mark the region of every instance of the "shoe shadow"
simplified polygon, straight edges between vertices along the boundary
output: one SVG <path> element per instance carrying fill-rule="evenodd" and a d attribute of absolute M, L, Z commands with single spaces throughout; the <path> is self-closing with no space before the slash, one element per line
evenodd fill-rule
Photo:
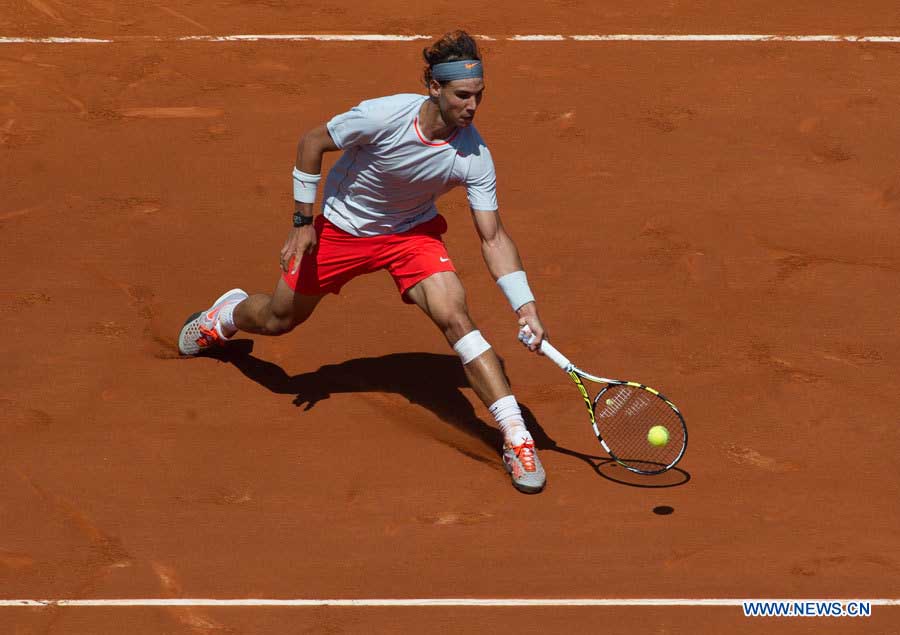
<path fill-rule="evenodd" d="M 478 442 L 484 452 L 476 452 L 469 448 L 439 439 L 470 458 L 486 464 L 495 469 L 503 469 L 496 457 L 503 443 L 499 430 L 478 417 L 472 405 L 461 389 L 469 385 L 458 357 L 454 355 L 417 352 L 396 353 L 377 357 L 351 359 L 338 364 L 324 365 L 316 371 L 290 376 L 278 365 L 252 356 L 253 342 L 249 340 L 234 340 L 224 347 L 206 355 L 234 366 L 248 378 L 274 393 L 292 395 L 294 404 L 306 411 L 335 394 L 356 393 L 393 393 L 401 395 L 411 403 L 426 408 L 439 418 Z M 559 445 L 544 429 L 530 408 L 520 402 L 522 414 L 539 450 L 555 452 L 576 458 L 586 463 L 600 476 L 617 483 L 638 487 L 671 487 L 688 481 L 690 476 L 678 470 L 685 477 L 672 484 L 648 485 L 647 477 L 636 476 L 644 481 L 632 483 L 613 473 L 617 464 L 608 457 L 583 453 Z"/>

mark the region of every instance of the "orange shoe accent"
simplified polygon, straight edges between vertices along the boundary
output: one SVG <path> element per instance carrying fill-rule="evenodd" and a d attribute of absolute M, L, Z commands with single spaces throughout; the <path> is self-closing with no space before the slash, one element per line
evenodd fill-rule
<path fill-rule="evenodd" d="M 216 322 L 218 314 L 224 306 L 224 302 L 221 306 L 215 307 L 206 313 L 206 319 L 214 323 Z"/>
<path fill-rule="evenodd" d="M 196 343 L 201 347 L 207 347 L 213 345 L 222 345 L 222 340 L 214 328 L 212 329 L 208 329 L 201 326 L 198 329 L 201 335 L 196 339 Z"/>
<path fill-rule="evenodd" d="M 535 448 L 533 440 L 529 440 L 521 444 L 512 448 L 514 452 L 521 462 L 527 472 L 532 472 L 536 471 L 535 457 L 534 448 Z"/>

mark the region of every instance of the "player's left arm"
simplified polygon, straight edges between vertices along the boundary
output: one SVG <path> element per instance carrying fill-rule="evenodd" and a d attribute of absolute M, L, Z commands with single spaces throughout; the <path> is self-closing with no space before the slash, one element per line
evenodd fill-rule
<path fill-rule="evenodd" d="M 528 287 L 521 259 L 516 245 L 504 229 L 499 211 L 483 211 L 472 209 L 473 220 L 481 242 L 482 255 L 490 273 L 501 287 L 512 305 L 519 304 L 522 300 L 529 299 L 517 307 L 512 306 L 519 318 L 518 322 L 520 327 L 528 325 L 535 337 L 527 346 L 533 351 L 539 351 L 541 342 L 546 334 L 539 316 L 536 302 Z"/>

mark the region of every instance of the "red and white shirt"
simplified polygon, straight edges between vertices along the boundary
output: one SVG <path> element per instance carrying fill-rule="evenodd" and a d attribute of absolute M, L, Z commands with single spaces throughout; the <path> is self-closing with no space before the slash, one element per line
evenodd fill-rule
<path fill-rule="evenodd" d="M 465 185 L 470 206 L 479 211 L 497 211 L 496 178 L 492 157 L 484 141 L 473 126 L 457 129 L 447 140 L 427 141 L 419 128 L 418 115 L 426 95 L 401 94 L 364 101 L 349 111 L 334 117 L 326 125 L 333 140 L 344 152 L 328 174 L 324 190 L 323 211 L 326 218 L 344 231 L 357 236 L 371 236 L 404 232 L 437 216 L 434 200 L 457 185 Z"/>

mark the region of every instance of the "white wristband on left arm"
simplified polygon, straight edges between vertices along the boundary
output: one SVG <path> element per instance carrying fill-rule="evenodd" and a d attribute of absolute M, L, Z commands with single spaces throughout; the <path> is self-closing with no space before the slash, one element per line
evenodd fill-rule
<path fill-rule="evenodd" d="M 516 311 L 526 303 L 536 301 L 529 287 L 525 272 L 521 270 L 504 275 L 497 279 L 497 283 L 507 298 L 513 310 Z"/>
<path fill-rule="evenodd" d="M 314 175 L 303 172 L 295 167 L 293 170 L 293 194 L 294 200 L 298 202 L 311 204 L 315 203 L 317 192 L 317 185 L 321 178 L 321 174 Z"/>

